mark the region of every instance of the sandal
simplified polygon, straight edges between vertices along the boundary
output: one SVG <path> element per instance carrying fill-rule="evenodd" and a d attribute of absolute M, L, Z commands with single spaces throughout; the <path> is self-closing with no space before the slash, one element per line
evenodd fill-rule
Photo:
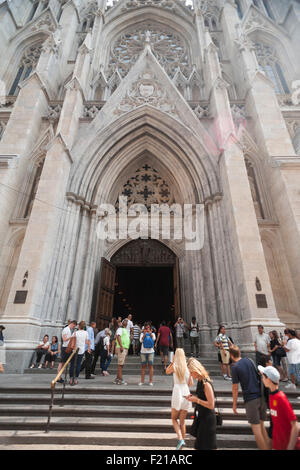
<path fill-rule="evenodd" d="M 70 379 L 69 381 L 69 385 L 73 386 L 74 384 L 73 379 Z"/>
<path fill-rule="evenodd" d="M 73 383 L 73 385 L 78 385 L 78 381 L 76 378 Z"/>

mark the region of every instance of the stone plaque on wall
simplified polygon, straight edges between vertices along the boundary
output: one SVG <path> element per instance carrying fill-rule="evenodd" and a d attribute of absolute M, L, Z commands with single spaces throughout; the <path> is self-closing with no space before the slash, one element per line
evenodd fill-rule
<path fill-rule="evenodd" d="M 257 307 L 260 308 L 268 308 L 267 300 L 265 294 L 256 294 L 256 299 Z"/>
<path fill-rule="evenodd" d="M 23 290 L 25 291 L 16 291 L 14 302 L 16 304 L 25 304 L 26 302 L 27 295 L 28 291 L 26 290 L 27 291 Z"/>

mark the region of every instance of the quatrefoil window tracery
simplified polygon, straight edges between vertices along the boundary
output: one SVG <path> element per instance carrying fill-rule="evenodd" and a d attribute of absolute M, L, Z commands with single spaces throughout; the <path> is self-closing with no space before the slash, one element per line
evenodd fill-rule
<path fill-rule="evenodd" d="M 174 202 L 172 193 L 167 182 L 162 178 L 157 170 L 146 163 L 140 168 L 136 170 L 134 175 L 127 180 L 121 191 L 121 195 L 127 197 L 127 205 L 130 206 L 134 204 L 142 204 L 146 206 L 149 211 L 152 204 L 168 204 L 170 205 Z M 118 203 L 116 205 L 118 208 Z"/>
<path fill-rule="evenodd" d="M 108 76 L 112 75 L 117 68 L 123 78 L 126 75 L 132 66 L 136 61 L 144 49 L 146 40 L 150 41 L 152 51 L 158 61 L 168 74 L 170 78 L 173 78 L 178 68 L 188 77 L 191 71 L 190 59 L 187 47 L 183 39 L 179 36 L 166 29 L 164 30 L 145 23 L 138 30 L 134 29 L 126 32 L 116 41 L 112 48 L 109 60 Z"/>

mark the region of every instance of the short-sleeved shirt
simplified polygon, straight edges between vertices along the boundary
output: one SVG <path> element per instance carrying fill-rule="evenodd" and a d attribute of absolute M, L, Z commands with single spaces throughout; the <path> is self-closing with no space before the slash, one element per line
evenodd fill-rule
<path fill-rule="evenodd" d="M 230 340 L 228 336 L 224 334 L 221 333 L 216 337 L 215 342 L 221 343 L 220 342 L 223 344 L 223 348 L 226 350 L 229 350 L 229 342 Z"/>
<path fill-rule="evenodd" d="M 85 345 L 87 340 L 89 340 L 89 337 L 87 331 L 83 330 L 79 330 L 78 332 L 77 330 L 75 334 L 76 338 L 76 348 L 79 348 L 78 354 L 80 355 L 84 353 L 85 351 Z"/>
<path fill-rule="evenodd" d="M 134 339 L 139 339 L 140 334 L 141 330 L 139 326 L 138 325 L 134 325 L 133 328 L 133 335 Z"/>
<path fill-rule="evenodd" d="M 286 347 L 289 351 L 287 353 L 288 362 L 291 364 L 300 364 L 300 340 L 296 338 L 294 338 L 288 340 Z"/>
<path fill-rule="evenodd" d="M 185 326 L 184 323 L 178 323 L 176 326 L 176 337 L 183 337 L 184 335 Z"/>
<path fill-rule="evenodd" d="M 273 424 L 272 443 L 272 448 L 276 450 L 286 450 L 288 446 L 289 441 L 291 432 L 291 422 L 298 420 L 293 410 L 291 405 L 284 392 L 278 390 L 274 393 L 270 392 L 269 397 L 269 402 L 270 412 Z"/>
<path fill-rule="evenodd" d="M 106 336 L 103 341 L 103 345 L 105 350 L 108 351 L 109 351 L 110 347 L 110 337 L 108 336 Z"/>
<path fill-rule="evenodd" d="M 90 342 L 90 349 L 94 351 L 95 347 L 95 342 L 94 331 L 92 327 L 88 327 L 86 331 L 87 331 Z M 88 349 L 88 344 L 86 344 L 85 347 L 85 351 L 89 350 Z"/>
<path fill-rule="evenodd" d="M 42 340 L 39 344 L 40 347 L 41 345 L 43 349 L 49 348 L 50 343 L 49 342 L 48 340 L 45 344 Z"/>
<path fill-rule="evenodd" d="M 161 326 L 159 329 L 158 333 L 160 334 L 159 343 L 160 346 L 169 346 L 170 342 L 171 331 L 170 331 L 169 327 L 165 326 Z"/>
<path fill-rule="evenodd" d="M 268 346 L 269 343 L 270 345 L 270 336 L 265 333 L 261 334 L 257 333 L 255 337 L 255 342 L 257 347 L 257 351 L 263 354 L 268 355 L 269 355 Z"/>
<path fill-rule="evenodd" d="M 191 322 L 190 327 L 191 328 L 190 333 L 190 337 L 198 337 L 199 335 L 199 331 L 198 333 L 199 326 L 197 322 L 195 323 Z"/>
<path fill-rule="evenodd" d="M 62 337 L 66 335 L 67 335 L 67 340 L 62 342 L 64 343 L 62 345 L 63 347 L 67 347 L 70 339 L 72 335 L 71 329 L 70 330 L 69 326 L 68 326 L 64 328 L 62 332 Z"/>
<path fill-rule="evenodd" d="M 261 397 L 261 389 L 260 384 L 257 377 L 257 373 L 254 365 L 248 358 L 243 358 L 238 361 L 232 365 L 232 383 L 236 384 L 240 383 L 242 390 L 244 401 L 246 403 L 257 398 Z"/>

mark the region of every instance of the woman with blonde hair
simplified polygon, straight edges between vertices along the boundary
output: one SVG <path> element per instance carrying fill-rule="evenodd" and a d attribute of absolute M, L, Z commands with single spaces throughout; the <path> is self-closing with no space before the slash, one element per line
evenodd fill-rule
<path fill-rule="evenodd" d="M 192 404 L 184 398 L 190 395 L 189 387 L 193 386 L 193 381 L 187 367 L 186 359 L 184 349 L 178 348 L 175 353 L 173 362 L 168 367 L 165 373 L 169 375 L 173 373 L 173 380 L 174 382 L 171 405 L 172 410 L 171 413 L 171 417 L 173 426 L 178 438 L 178 442 L 176 450 L 180 450 L 185 444 L 185 438 L 186 430 L 185 421 L 187 413 L 192 410 Z"/>
<path fill-rule="evenodd" d="M 216 438 L 216 426 L 215 403 L 215 399 L 214 390 L 208 373 L 202 364 L 194 358 L 191 358 L 188 362 L 187 366 L 193 379 L 197 380 L 196 396 L 190 394 L 187 398 L 188 402 L 196 403 L 196 407 L 195 412 L 197 416 L 197 434 L 195 444 L 195 449 L 200 450 L 213 450 L 217 449 Z"/>

